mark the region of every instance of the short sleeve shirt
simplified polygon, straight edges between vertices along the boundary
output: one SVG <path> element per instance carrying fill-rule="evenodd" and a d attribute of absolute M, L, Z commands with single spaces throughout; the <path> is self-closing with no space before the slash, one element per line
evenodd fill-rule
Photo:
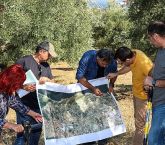
<path fill-rule="evenodd" d="M 156 55 L 154 68 L 153 71 L 153 79 L 156 80 L 165 80 L 165 48 L 161 49 L 159 49 Z M 162 105 L 160 104 L 165 104 L 165 88 L 154 87 L 156 88 L 154 88 L 153 97 L 153 101 L 152 99 L 153 106 Z"/>
<path fill-rule="evenodd" d="M 135 49 L 132 51 L 136 52 L 136 56 L 134 62 L 130 67 L 132 72 L 132 77 L 133 91 L 133 95 L 138 98 L 143 100 L 147 99 L 147 96 L 143 88 L 143 83 L 146 76 L 148 76 L 148 74 L 152 68 L 153 64 L 149 57 L 146 56 L 142 51 Z"/>
<path fill-rule="evenodd" d="M 49 77 L 47 78 L 51 79 L 53 78 L 49 64 L 47 62 L 43 62 L 39 64 L 36 62 L 32 55 L 28 55 L 23 57 L 18 60 L 17 60 L 16 64 L 18 64 L 22 65 L 23 69 L 26 71 L 31 70 L 33 72 L 37 79 L 39 79 L 41 77 Z M 36 91 L 32 92 L 21 98 L 21 100 L 24 104 L 32 109 L 38 109 L 39 107 L 37 99 Z"/>

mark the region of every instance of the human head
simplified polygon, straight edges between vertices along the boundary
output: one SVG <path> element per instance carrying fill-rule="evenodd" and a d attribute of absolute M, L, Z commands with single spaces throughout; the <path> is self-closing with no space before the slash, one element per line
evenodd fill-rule
<path fill-rule="evenodd" d="M 150 42 L 156 47 L 160 48 L 164 48 L 165 46 L 165 22 L 161 21 L 153 21 L 155 22 L 151 22 L 148 27 L 148 34 Z"/>
<path fill-rule="evenodd" d="M 40 55 L 39 56 L 39 59 L 42 61 L 46 61 L 51 57 L 56 57 L 57 55 L 54 50 L 54 47 L 52 43 L 51 45 L 51 43 L 47 41 L 42 41 L 44 42 L 39 43 L 36 48 L 36 54 Z"/>
<path fill-rule="evenodd" d="M 113 55 L 111 51 L 107 49 L 101 49 L 97 51 L 97 61 L 98 65 L 102 67 L 106 67 L 111 61 L 113 59 Z"/>
<path fill-rule="evenodd" d="M 20 88 L 21 88 L 26 78 L 25 72 L 24 71 L 21 65 L 15 64 L 16 65 L 12 65 L 4 70 L 0 73 L 0 93 L 4 93 L 10 95 L 11 95 Z"/>
<path fill-rule="evenodd" d="M 116 50 L 115 55 L 115 59 L 119 61 L 118 62 L 123 64 L 127 66 L 131 65 L 133 62 L 134 53 L 135 52 L 131 51 L 132 50 L 127 47 L 123 46 L 121 47 L 120 47 Z"/>

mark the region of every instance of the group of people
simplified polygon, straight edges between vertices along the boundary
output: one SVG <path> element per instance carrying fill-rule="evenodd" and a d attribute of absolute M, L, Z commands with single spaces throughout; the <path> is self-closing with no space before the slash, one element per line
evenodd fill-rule
<path fill-rule="evenodd" d="M 39 81 L 42 84 L 49 81 L 49 82 L 53 82 L 53 77 L 49 64 L 46 62 L 52 57 L 56 57 L 56 54 L 54 50 L 54 46 L 49 42 L 45 41 L 43 42 L 42 42 L 36 47 L 36 51 L 34 55 L 31 55 L 25 56 L 17 60 L 15 64 L 9 67 L 0 73 L 0 118 L 0 128 L 8 128 L 14 130 L 17 134 L 17 136 L 14 145 L 24 145 L 26 141 L 26 138 L 24 137 L 24 133 L 23 131 L 24 129 L 22 125 L 24 122 L 28 121 L 32 124 L 36 124 L 38 122 L 42 122 L 42 118 L 37 99 L 36 91 L 36 87 L 35 84 L 27 84 L 23 85 L 24 82 L 26 78 L 25 72 L 29 70 L 31 70 L 36 77 Z M 29 138 L 29 144 L 32 145 L 38 145 L 40 136 L 41 134 L 42 128 L 38 128 L 36 129 L 31 131 Z M 4 119 L 8 111 L 8 107 L 10 107 L 16 110 L 17 124 L 10 123 L 8 122 Z M 30 93 L 21 98 L 19 98 L 17 91 L 17 90 L 21 88 L 30 92 Z"/>
<path fill-rule="evenodd" d="M 142 51 L 135 49 L 131 49 L 125 46 L 119 47 L 114 54 L 109 49 L 91 50 L 85 52 L 79 62 L 76 75 L 76 80 L 96 95 L 101 97 L 103 94 L 100 89 L 90 84 L 89 80 L 107 76 L 106 77 L 110 80 L 109 85 L 109 91 L 113 93 L 113 88 L 117 77 L 130 71 L 132 72 L 132 82 L 134 110 L 135 124 L 135 132 L 133 140 L 133 145 L 142 145 L 143 143 L 145 122 L 147 99 L 146 89 L 145 91 L 143 86 L 149 86 L 153 87 L 152 110 L 152 121 L 148 141 L 148 145 L 165 145 L 165 119 L 164 115 L 165 111 L 165 51 L 165 22 L 161 21 L 156 21 L 149 24 L 148 29 L 148 36 L 150 41 L 155 47 L 159 48 L 153 65 L 152 61 Z M 6 128 L 13 129 L 17 134 L 15 145 L 25 145 L 25 139 L 23 133 L 23 129 L 22 122 L 29 120 L 33 125 L 37 122 L 42 122 L 42 118 L 37 99 L 36 90 L 36 86 L 33 84 L 22 85 L 26 78 L 25 75 L 25 71 L 31 70 L 39 81 L 42 84 L 48 81 L 53 83 L 53 78 L 49 64 L 46 62 L 52 57 L 57 57 L 53 46 L 50 42 L 44 41 L 37 46 L 35 54 L 22 57 L 16 63 L 0 73 L 0 117 L 0 128 Z M 42 129 L 40 129 L 31 131 L 29 141 L 30 145 L 38 145 L 38 144 Z M 8 106 L 16 110 L 17 120 L 17 124 L 9 123 L 5 118 L 8 111 Z M 20 99 L 16 91 L 21 88 L 31 92 Z M 84 143 L 90 145 L 95 144 L 102 145 L 106 145 L 107 141 L 106 139 L 96 142 Z M 122 65 L 121 69 L 117 70 L 117 63 Z"/>
<path fill-rule="evenodd" d="M 131 49 L 125 46 L 119 47 L 116 51 L 114 57 L 110 51 L 105 49 L 102 49 L 97 52 L 95 51 L 89 51 L 84 54 L 79 63 L 79 68 L 78 66 L 76 77 L 81 84 L 88 88 L 96 95 L 101 96 L 102 92 L 98 88 L 91 85 L 88 80 L 97 78 L 105 76 L 110 80 L 110 85 L 109 91 L 111 92 L 113 91 L 114 83 L 117 77 L 118 76 L 129 72 L 130 70 L 132 73 L 132 81 L 133 99 L 134 107 L 135 129 L 135 133 L 133 139 L 133 145 L 143 145 L 144 133 L 145 124 L 146 118 L 147 101 L 148 97 L 145 89 L 152 87 L 153 88 L 152 107 L 152 121 L 148 139 L 148 145 L 165 145 L 165 116 L 163 115 L 165 112 L 165 61 L 164 63 L 165 57 L 165 22 L 161 21 L 156 21 L 149 24 L 148 29 L 148 34 L 149 40 L 154 46 L 158 48 L 158 49 L 154 63 L 154 65 L 148 56 L 141 51 L 136 49 Z M 106 145 L 107 140 L 98 141 L 98 145 Z M 120 70 L 117 70 L 117 62 L 123 66 Z M 97 144 L 94 142 L 90 143 L 85 144 Z"/>

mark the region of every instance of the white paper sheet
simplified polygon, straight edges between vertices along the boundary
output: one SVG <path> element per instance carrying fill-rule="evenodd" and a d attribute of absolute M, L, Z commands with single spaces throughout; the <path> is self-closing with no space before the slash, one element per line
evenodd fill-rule
<path fill-rule="evenodd" d="M 37 85 L 38 95 L 38 99 L 39 103 L 44 119 L 44 129 L 45 145 L 74 145 L 94 141 L 100 140 L 124 133 L 126 130 L 125 126 L 121 117 L 121 115 L 115 99 L 111 94 L 107 93 L 108 87 L 108 80 L 104 78 L 89 81 L 93 85 L 98 87 L 105 95 L 100 97 L 94 95 L 92 92 L 80 84 L 79 83 L 68 85 L 63 85 L 52 83 L 47 83 L 43 85 Z"/>
<path fill-rule="evenodd" d="M 28 70 L 26 73 L 26 79 L 24 83 L 23 84 L 23 85 L 30 84 L 34 84 L 38 83 L 38 82 L 37 78 L 36 78 L 31 70 Z M 17 92 L 20 98 L 21 98 L 29 93 L 30 93 L 30 92 L 23 89 L 19 89 Z"/>

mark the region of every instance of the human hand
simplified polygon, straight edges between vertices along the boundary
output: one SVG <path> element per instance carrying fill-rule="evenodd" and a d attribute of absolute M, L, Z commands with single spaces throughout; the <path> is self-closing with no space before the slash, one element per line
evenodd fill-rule
<path fill-rule="evenodd" d="M 23 87 L 24 90 L 32 92 L 36 90 L 36 84 L 25 84 Z"/>
<path fill-rule="evenodd" d="M 93 92 L 96 96 L 102 96 L 103 94 L 100 89 L 96 88 L 95 89 L 94 87 Z"/>
<path fill-rule="evenodd" d="M 110 85 L 108 89 L 109 93 L 112 93 L 113 91 L 113 87 Z"/>
<path fill-rule="evenodd" d="M 114 78 L 118 76 L 118 73 L 109 73 L 107 76 L 108 79 L 110 79 Z"/>
<path fill-rule="evenodd" d="M 26 114 L 32 117 L 37 121 L 35 122 L 42 122 L 42 115 L 31 110 Z"/>
<path fill-rule="evenodd" d="M 153 87 L 152 81 L 153 83 L 153 78 L 149 76 L 147 76 L 144 81 L 144 88 L 147 92 L 150 88 L 151 87 Z"/>
<path fill-rule="evenodd" d="M 51 80 L 47 77 L 40 77 L 39 82 L 41 84 L 45 84 L 45 82 L 50 82 Z"/>
<path fill-rule="evenodd" d="M 17 133 L 19 133 L 24 131 L 24 127 L 20 124 L 16 124 L 10 123 L 10 127 L 9 128 L 13 130 Z"/>

